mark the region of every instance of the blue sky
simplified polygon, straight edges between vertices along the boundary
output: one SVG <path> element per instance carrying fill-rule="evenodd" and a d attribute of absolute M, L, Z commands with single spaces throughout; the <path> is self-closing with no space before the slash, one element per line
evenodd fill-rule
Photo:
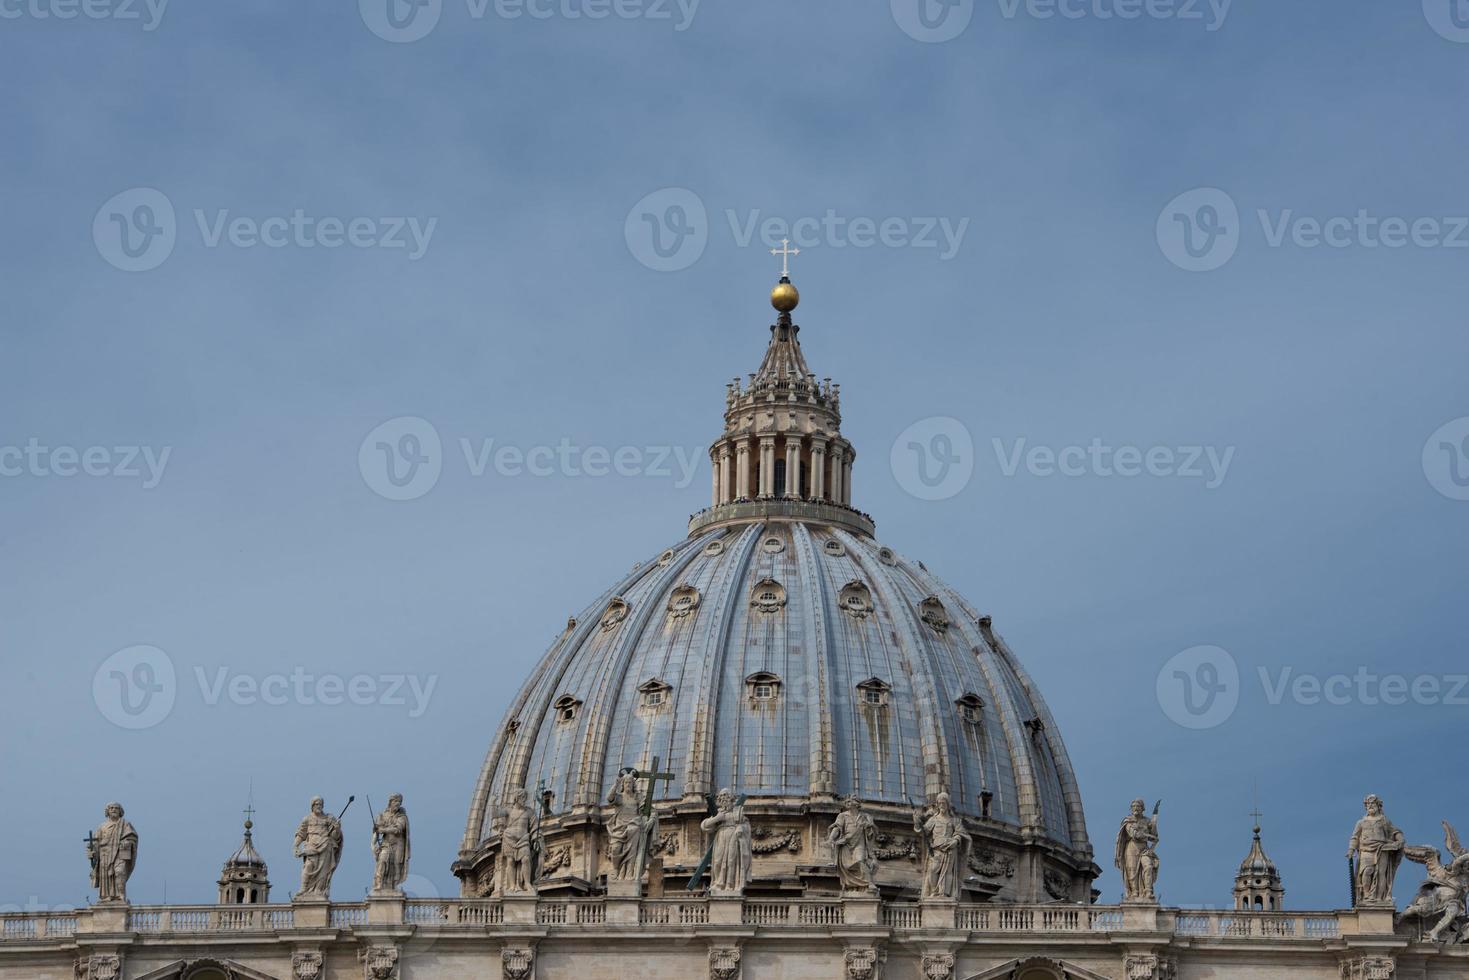
<path fill-rule="evenodd" d="M 209 901 L 253 785 L 258 840 L 283 899 L 297 879 L 289 836 L 317 792 L 335 808 L 357 794 L 337 896 L 359 896 L 371 879 L 364 801 L 401 790 L 414 821 L 416 888 L 453 893 L 450 871 L 475 777 L 506 702 L 565 621 L 635 562 L 657 557 L 707 501 L 709 470 L 619 476 L 474 474 L 461 446 L 677 447 L 696 460 L 719 426 L 725 381 L 759 364 L 775 267 L 758 230 L 771 217 L 809 232 L 794 266 L 807 359 L 843 385 L 844 431 L 858 446 L 854 503 L 876 516 L 882 541 L 928 565 L 991 615 L 1047 694 L 1078 767 L 1108 902 L 1119 897 L 1109 844 L 1131 798 L 1163 799 L 1162 897 L 1173 904 L 1227 904 L 1257 795 L 1292 908 L 1345 905 L 1343 852 L 1364 793 L 1377 792 L 1413 841 L 1436 844 L 1440 818 L 1469 822 L 1469 793 L 1453 769 L 1469 708 L 1463 626 L 1469 436 L 1464 93 L 1469 47 L 1447 4 L 1237 0 L 1227 8 L 1089 0 L 1063 16 L 1007 0 L 926 10 L 936 41 L 905 2 L 636 4 L 597 20 L 585 0 L 521 9 L 445 0 L 424 37 L 402 44 L 372 3 L 114 6 L 68 20 L 66 0 L 0 0 L 0 187 L 9 234 L 0 237 L 0 659 L 5 906 L 79 904 L 88 894 L 81 839 L 117 797 L 144 835 L 134 900 Z M 358 462 L 368 432 L 402 417 L 423 418 L 442 441 L 438 481 L 415 500 L 388 500 Z M 125 649 L 160 649 L 175 670 L 171 710 L 149 728 L 119 727 L 107 687 Z M 916 423 L 923 438 L 967 437 L 972 476 L 929 501 L 894 441 Z M 1207 729 L 1179 725 L 1181 673 L 1202 684 L 1196 646 L 1221 647 L 1241 678 Z M 250 687 L 298 673 L 374 679 L 365 704 L 267 703 Z M 1082 446 L 1153 448 L 1160 475 L 1117 476 Z M 1192 447 L 1230 459 L 1219 480 L 1188 475 Z M 1419 685 L 1403 704 L 1383 703 L 1382 675 Z M 1044 452 L 1063 455 L 1076 475 L 1050 471 Z"/>

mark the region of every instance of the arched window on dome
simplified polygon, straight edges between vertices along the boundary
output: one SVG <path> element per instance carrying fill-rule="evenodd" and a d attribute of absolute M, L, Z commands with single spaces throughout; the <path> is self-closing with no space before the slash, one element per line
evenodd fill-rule
<path fill-rule="evenodd" d="M 776 613 L 786 605 L 786 591 L 783 585 L 771 578 L 767 578 L 756 583 L 752 590 L 751 605 L 764 613 Z"/>
<path fill-rule="evenodd" d="M 566 694 L 557 699 L 553 704 L 558 724 L 570 724 L 576 721 L 583 702 L 570 695 Z"/>
<path fill-rule="evenodd" d="M 773 673 L 761 671 L 751 674 L 745 679 L 747 697 L 751 702 L 763 704 L 776 701 L 779 697 L 782 684 L 780 677 Z"/>

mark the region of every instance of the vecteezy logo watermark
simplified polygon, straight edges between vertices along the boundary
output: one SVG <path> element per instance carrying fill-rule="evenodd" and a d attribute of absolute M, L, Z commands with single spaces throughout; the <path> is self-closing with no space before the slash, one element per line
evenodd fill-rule
<path fill-rule="evenodd" d="M 78 476 L 141 479 L 143 489 L 153 489 L 161 482 L 172 451 L 171 445 L 160 449 L 149 446 L 101 446 L 77 447 L 68 445 L 54 446 L 43 445 L 36 437 L 31 437 L 24 446 L 0 445 L 0 477 L 13 478 L 25 476 L 68 478 Z"/>
<path fill-rule="evenodd" d="M 1304 250 L 1361 248 L 1370 249 L 1386 248 L 1455 249 L 1469 248 L 1469 216 L 1400 217 L 1378 215 L 1363 207 L 1351 215 L 1338 215 L 1322 218 L 1300 214 L 1289 208 L 1276 211 L 1256 209 L 1265 246 L 1277 250 L 1288 246 Z M 1155 227 L 1159 247 L 1169 261 L 1186 271 L 1211 272 L 1229 262 L 1240 246 L 1244 230 L 1236 203 L 1227 193 L 1216 188 L 1200 188 L 1180 195 L 1163 208 Z"/>
<path fill-rule="evenodd" d="M 359 0 L 359 11 L 363 21 L 372 33 L 385 40 L 396 43 L 410 43 L 421 39 L 433 31 L 439 22 L 443 8 L 443 0 Z"/>
<path fill-rule="evenodd" d="M 151 270 L 162 264 L 172 253 L 176 242 L 177 226 L 174 208 L 167 196 L 154 188 L 134 188 L 115 195 L 99 208 L 93 220 L 93 241 L 100 255 L 114 267 L 127 272 L 139 272 Z"/>
<path fill-rule="evenodd" d="M 1240 220 L 1237 206 L 1228 194 L 1216 188 L 1200 188 L 1182 194 L 1170 201 L 1160 214 L 1156 226 L 1156 239 L 1164 255 L 1176 265 L 1188 271 L 1205 272 L 1220 268 L 1233 257 L 1239 245 Z"/>
<path fill-rule="evenodd" d="M 693 265 L 703 254 L 709 239 L 709 220 L 704 204 L 697 194 L 685 188 L 665 188 L 646 195 L 634 205 L 625 219 L 624 234 L 627 245 L 633 256 L 647 268 L 661 272 L 679 271 Z"/>
<path fill-rule="evenodd" d="M 1215 490 L 1223 483 L 1236 452 L 1236 447 L 1192 446 L 1110 446 L 1097 436 L 1087 445 L 1071 445 L 1058 448 L 1041 445 L 1028 446 L 1025 438 L 1015 439 L 1007 449 L 1003 440 L 994 438 L 992 444 L 1001 472 L 1006 477 L 1014 477 L 1023 467 L 1030 476 L 1046 477 L 1058 474 L 1068 477 L 1134 478 L 1144 476 L 1202 480 L 1206 489 Z"/>
<path fill-rule="evenodd" d="M 897 436 L 890 451 L 890 466 L 897 482 L 909 494 L 921 500 L 937 501 L 954 497 L 967 486 L 973 475 L 975 463 L 975 451 L 970 431 L 959 420 L 949 417 L 932 417 L 916 421 Z"/>
<path fill-rule="evenodd" d="M 925 43 L 939 43 L 951 40 L 962 34 L 970 24 L 974 11 L 974 0 L 890 0 L 891 13 L 895 22 L 910 38 Z"/>
<path fill-rule="evenodd" d="M 343 705 L 393 707 L 407 707 L 409 718 L 418 719 L 426 712 L 438 682 L 438 675 L 382 674 L 313 674 L 298 666 L 292 672 L 257 676 L 232 672 L 228 667 L 217 667 L 212 673 L 200 665 L 192 668 L 203 704 L 212 708 L 226 702 L 240 707 L 296 705 L 334 707 Z M 113 653 L 99 667 L 93 677 L 93 699 L 103 717 L 122 729 L 139 730 L 154 728 L 169 717 L 176 705 L 179 688 L 174 662 L 162 649 L 142 644 Z"/>
<path fill-rule="evenodd" d="M 1218 646 L 1196 646 L 1178 653 L 1163 665 L 1156 678 L 1156 697 L 1161 708 L 1172 721 L 1183 727 L 1195 730 L 1208 730 L 1224 724 L 1235 712 L 1240 701 L 1241 685 L 1238 664 L 1228 652 Z"/>
<path fill-rule="evenodd" d="M 671 23 L 675 32 L 684 32 L 692 25 L 700 0 L 465 0 L 465 10 L 470 21 L 483 21 L 492 13 L 499 19 L 514 21 L 526 18 L 533 20 L 603 20 L 609 18 Z M 443 0 L 359 0 L 359 12 L 368 29 L 384 40 L 395 43 L 410 43 L 424 38 L 439 25 L 443 11 Z"/>
<path fill-rule="evenodd" d="M 940 261 L 949 261 L 959 253 L 971 219 L 939 216 L 854 216 L 827 209 L 824 214 L 791 218 L 766 214 L 760 209 L 741 211 L 730 208 L 722 212 L 733 245 L 743 249 L 756 244 L 770 250 L 789 244 L 802 249 L 818 247 L 935 250 Z M 659 272 L 682 271 L 695 263 L 703 254 L 713 231 L 707 209 L 701 197 L 687 188 L 663 188 L 641 198 L 627 214 L 623 232 L 630 252 L 642 265 Z"/>
<path fill-rule="evenodd" d="M 1423 13 L 1433 30 L 1446 39 L 1458 43 L 1469 43 L 1469 0 L 1422 0 Z"/>
<path fill-rule="evenodd" d="M 23 19 L 72 21 L 80 18 L 95 21 L 108 20 L 126 22 L 135 21 L 140 22 L 145 33 L 155 31 L 160 25 L 170 0 L 0 0 L 0 20 L 16 20 Z"/>
<path fill-rule="evenodd" d="M 441 475 L 443 459 L 442 444 L 436 428 L 423 418 L 408 416 L 388 420 L 370 431 L 360 445 L 358 459 L 359 470 L 364 480 L 373 491 L 384 498 L 397 501 L 417 499 L 432 490 Z"/>
<path fill-rule="evenodd" d="M 1462 417 L 1448 422 L 1435 431 L 1424 444 L 1422 455 L 1422 468 L 1431 486 L 1444 497 L 1460 501 L 1469 500 L 1469 417 Z"/>
<path fill-rule="evenodd" d="M 336 249 L 344 246 L 356 249 L 406 250 L 408 261 L 418 261 L 427 251 L 439 220 L 435 216 L 424 219 L 412 216 L 356 217 L 315 216 L 298 207 L 289 214 L 258 217 L 232 215 L 230 209 L 193 209 L 192 214 L 203 247 L 214 249 L 226 246 L 241 249 L 265 248 Z M 168 197 L 154 188 L 133 188 L 112 197 L 98 210 L 93 223 L 93 240 L 101 257 L 114 266 L 129 273 L 157 269 L 173 252 L 179 232 L 174 206 Z"/>
<path fill-rule="evenodd" d="M 177 692 L 176 672 L 172 660 L 161 650 L 154 646 L 140 645 L 119 650 L 104 661 L 93 675 L 93 700 L 103 716 L 119 728 L 138 730 L 151 728 L 163 721 L 173 709 Z"/>
<path fill-rule="evenodd" d="M 612 476 L 673 480 L 676 489 L 689 487 L 707 453 L 701 449 L 677 446 L 579 446 L 564 436 L 557 443 L 526 446 L 503 443 L 492 437 L 460 437 L 457 442 L 469 476 L 481 479 L 491 472 L 503 478 L 602 478 Z M 444 460 L 442 441 L 436 428 L 424 419 L 410 416 L 388 420 L 372 430 L 359 446 L 358 463 L 365 484 L 377 494 L 391 500 L 413 500 L 429 492 L 440 477 Z"/>

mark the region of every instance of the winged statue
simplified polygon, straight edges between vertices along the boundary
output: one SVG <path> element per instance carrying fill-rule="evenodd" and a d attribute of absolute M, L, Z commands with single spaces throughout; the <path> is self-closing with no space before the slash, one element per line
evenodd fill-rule
<path fill-rule="evenodd" d="M 1399 924 L 1414 919 L 1424 925 L 1436 919 L 1436 924 L 1425 938 L 1430 942 L 1454 944 L 1469 943 L 1469 917 L 1466 913 L 1466 897 L 1469 893 L 1469 850 L 1464 847 L 1457 832 L 1448 822 L 1444 820 L 1445 846 L 1452 858 L 1446 864 L 1438 848 L 1430 846 L 1407 847 L 1404 852 L 1408 860 L 1425 865 L 1428 870 L 1428 879 L 1421 885 L 1416 897 L 1399 918 Z"/>

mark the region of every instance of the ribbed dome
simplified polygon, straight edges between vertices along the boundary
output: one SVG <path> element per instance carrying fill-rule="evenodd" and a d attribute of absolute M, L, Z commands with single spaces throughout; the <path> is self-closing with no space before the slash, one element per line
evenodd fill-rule
<path fill-rule="evenodd" d="M 1021 664 L 974 608 L 918 562 L 900 556 L 874 539 L 872 520 L 851 507 L 852 446 L 840 435 L 836 387 L 817 383 L 805 364 L 789 313 L 782 311 L 761 367 L 748 388 L 734 383 L 726 396 L 725 431 L 712 447 L 714 506 L 692 519 L 690 537 L 641 563 L 575 617 L 517 694 L 491 746 L 475 791 L 457 871 L 470 894 L 489 889 L 502 807 L 522 788 L 541 805 L 557 875 L 593 888 L 599 876 L 597 825 L 620 770 L 665 769 L 673 779 L 657 784 L 654 800 L 674 826 L 692 826 L 669 868 L 691 865 L 706 796 L 726 786 L 749 796 L 756 825 L 756 877 L 782 875 L 811 887 L 822 824 L 840 796 L 853 795 L 867 803 L 889 835 L 888 856 L 917 858 L 909 808 L 947 793 L 976 838 L 975 874 L 997 880 L 965 887 L 1021 900 L 1086 900 L 1095 873 L 1079 792 L 1059 729 Z M 761 832 L 790 843 L 787 865 L 761 859 Z M 905 888 L 912 861 L 884 866 L 880 884 Z"/>
<path fill-rule="evenodd" d="M 1080 849 L 1087 841 L 1074 775 L 1052 717 L 1019 663 L 966 602 L 924 568 L 859 535 L 827 527 L 772 520 L 717 530 L 687 540 L 631 574 L 578 616 L 576 625 L 552 648 L 516 699 L 488 760 L 469 829 L 475 842 L 490 798 L 504 800 L 510 787 L 543 785 L 555 795 L 554 811 L 599 805 L 624 766 L 648 766 L 655 755 L 676 778 L 660 794 L 668 800 L 730 786 L 751 796 L 854 795 L 900 805 L 948 792 L 960 812 L 981 816 L 981 793 L 990 792 L 992 817 Z"/>

